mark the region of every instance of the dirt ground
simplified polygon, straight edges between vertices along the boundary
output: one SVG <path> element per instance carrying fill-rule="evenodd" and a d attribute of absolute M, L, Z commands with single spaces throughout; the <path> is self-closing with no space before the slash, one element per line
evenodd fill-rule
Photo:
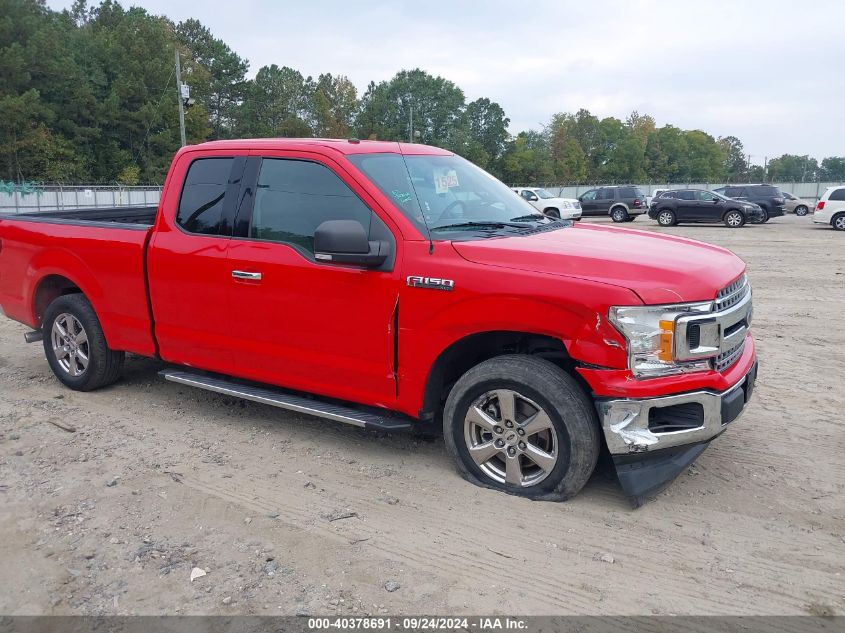
<path fill-rule="evenodd" d="M 472 486 L 455 475 L 441 441 L 421 442 L 408 435 L 383 435 L 168 383 L 157 378 L 160 363 L 140 358 L 128 358 L 124 380 L 110 388 L 87 395 L 64 389 L 51 374 L 40 346 L 23 344 L 24 326 L 0 319 L 0 611 L 4 614 L 764 614 L 845 614 L 845 327 L 845 236 L 793 216 L 735 230 L 714 226 L 683 226 L 664 230 L 726 246 L 747 260 L 755 298 L 755 329 L 761 364 L 757 390 L 748 411 L 670 486 L 643 507 L 633 511 L 622 496 L 610 464 L 602 464 L 580 496 L 567 503 L 532 502 Z M 633 227 L 657 231 L 655 222 L 640 217 Z M 207 574 L 190 581 L 194 566 Z M 64 431 L 50 421 L 72 426 L 76 432 Z"/>

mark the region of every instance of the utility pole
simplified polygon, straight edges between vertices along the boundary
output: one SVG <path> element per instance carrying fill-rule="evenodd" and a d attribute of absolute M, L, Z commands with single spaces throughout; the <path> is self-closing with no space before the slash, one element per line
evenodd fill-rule
<path fill-rule="evenodd" d="M 181 74 L 180 57 L 178 49 L 175 52 L 175 68 L 179 114 L 181 146 L 183 147 L 187 145 L 185 127 L 184 104 L 183 89 L 181 79 Z"/>
<path fill-rule="evenodd" d="M 410 125 L 409 142 L 412 143 L 414 142 L 414 138 L 413 115 L 413 104 L 411 101 L 410 106 Z"/>

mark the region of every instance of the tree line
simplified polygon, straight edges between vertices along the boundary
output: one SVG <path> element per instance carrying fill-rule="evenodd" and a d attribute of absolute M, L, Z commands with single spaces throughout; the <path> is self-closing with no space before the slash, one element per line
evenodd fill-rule
<path fill-rule="evenodd" d="M 406 140 L 441 146 L 463 156 L 510 183 L 704 182 L 845 180 L 845 157 L 828 157 L 819 162 L 807 156 L 784 155 L 763 166 L 750 164 L 740 140 L 733 136 L 718 138 L 699 130 L 683 130 L 669 124 L 659 127 L 651 116 L 634 112 L 623 121 L 614 117 L 598 118 L 586 110 L 555 114 L 542 129 L 509 134 L 509 120 L 500 104 L 483 97 L 470 102 L 457 84 L 419 69 L 400 71 L 388 81 L 370 82 L 361 96 L 347 76 L 324 73 L 315 78 L 285 66 L 264 66 L 248 79 L 249 63 L 194 18 L 178 23 L 136 7 L 126 9 L 113 0 L 89 7 L 87 0 L 77 0 L 69 10 L 54 12 L 41 0 L 0 0 L 0 180 L 78 183 L 160 183 L 180 142 L 173 51 L 181 52 L 183 82 L 189 84 L 195 104 L 185 112 L 188 143 L 236 137 L 354 137 L 367 139 Z"/>

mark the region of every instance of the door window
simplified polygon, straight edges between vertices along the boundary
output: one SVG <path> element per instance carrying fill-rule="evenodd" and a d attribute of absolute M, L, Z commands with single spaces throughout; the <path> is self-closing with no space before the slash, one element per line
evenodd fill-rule
<path fill-rule="evenodd" d="M 372 212 L 336 174 L 325 166 L 315 162 L 290 159 L 266 159 L 262 159 L 249 234 L 249 238 L 286 243 L 309 255 L 313 255 L 313 241 L 315 230 L 321 223 L 331 220 L 358 220 L 369 234 Z"/>
<path fill-rule="evenodd" d="M 687 190 L 677 191 L 677 197 L 682 200 L 689 201 L 695 200 L 696 196 L 695 197 L 695 192 Z"/>
<path fill-rule="evenodd" d="M 744 188 L 740 187 L 727 187 L 725 190 L 725 196 L 733 198 L 741 197 L 746 195 Z"/>
<path fill-rule="evenodd" d="M 227 186 L 234 158 L 208 158 L 195 160 L 190 166 L 187 173 L 176 218 L 177 224 L 188 232 L 202 234 L 218 234 Z"/>
<path fill-rule="evenodd" d="M 581 201 L 592 201 L 596 199 L 599 190 L 595 189 L 594 190 L 590 190 L 584 193 L 581 197 Z"/>
<path fill-rule="evenodd" d="M 717 196 L 711 192 L 707 191 L 699 191 L 699 200 L 705 202 L 713 202 L 719 200 L 718 196 Z"/>

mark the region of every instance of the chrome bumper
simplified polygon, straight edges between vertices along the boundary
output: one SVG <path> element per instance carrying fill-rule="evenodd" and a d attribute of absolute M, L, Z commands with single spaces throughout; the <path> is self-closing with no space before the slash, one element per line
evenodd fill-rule
<path fill-rule="evenodd" d="M 647 452 L 710 441 L 722 432 L 730 422 L 739 417 L 750 398 L 756 381 L 757 367 L 756 361 L 748 373 L 731 388 L 723 392 L 700 391 L 647 399 L 629 399 L 599 400 L 596 404 L 609 451 L 613 455 Z"/>

